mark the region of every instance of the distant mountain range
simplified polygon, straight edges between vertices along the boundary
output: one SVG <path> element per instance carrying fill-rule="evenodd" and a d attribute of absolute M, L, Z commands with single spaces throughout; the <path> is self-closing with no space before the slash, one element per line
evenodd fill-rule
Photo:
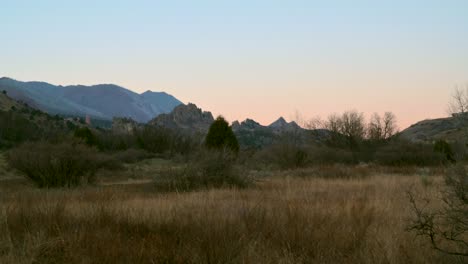
<path fill-rule="evenodd" d="M 127 117 L 140 122 L 146 122 L 163 113 L 170 113 L 174 108 L 183 103 L 173 96 L 163 92 L 153 92 L 149 91 L 139 94 L 119 86 L 111 84 L 104 84 L 89 86 L 80 85 L 62 86 L 57 86 L 43 82 L 23 82 L 4 77 L 0 79 L 0 91 L 6 91 L 13 99 L 25 102 L 34 107 L 51 114 L 55 114 L 75 116 L 83 116 L 88 115 L 94 118 L 110 120 L 115 117 Z"/>
<path fill-rule="evenodd" d="M 286 138 L 289 140 L 293 139 L 304 143 L 307 139 L 307 133 L 312 132 L 302 128 L 294 122 L 286 122 L 284 118 L 280 118 L 268 126 L 264 126 L 251 119 L 247 119 L 241 122 L 235 120 L 232 124 L 232 128 L 240 143 L 241 147 L 246 148 L 259 148 L 267 146 Z M 148 123 L 150 125 L 169 128 L 188 133 L 206 134 L 209 129 L 210 125 L 214 122 L 214 118 L 211 112 L 203 111 L 194 104 L 190 103 L 186 105 L 179 105 L 170 113 L 159 115 Z M 127 120 L 126 124 L 115 124 L 114 127 L 118 130 L 128 131 L 130 129 L 121 129 L 129 124 Z"/>
<path fill-rule="evenodd" d="M 30 106 L 51 114 L 58 114 L 64 116 L 82 116 L 89 115 L 95 119 L 111 120 L 115 118 L 124 118 L 113 125 L 125 131 L 139 125 L 131 120 L 152 125 L 165 127 L 191 133 L 206 133 L 214 118 L 211 113 L 200 109 L 194 104 L 184 104 L 173 96 L 163 92 L 153 92 L 149 91 L 139 94 L 116 85 L 108 84 L 89 86 L 78 85 L 68 86 L 57 86 L 43 82 L 23 82 L 4 77 L 0 81 L 0 92 L 5 91 L 12 98 L 26 103 Z M 265 127 L 252 119 L 247 119 L 241 122 L 235 120 L 231 125 L 236 135 L 245 146 L 258 147 L 268 145 L 275 141 L 290 137 L 303 141 L 311 132 L 318 141 L 323 141 L 329 135 L 329 131 L 323 130 L 307 130 L 302 128 L 294 122 L 288 122 L 282 117 Z M 454 141 L 468 136 L 468 115 L 421 121 L 400 132 L 398 137 L 415 142 L 431 142 L 438 139 L 443 139 Z M 5 111 L 18 104 L 4 96 L 0 100 L 0 110 Z M 125 118 L 131 119 L 124 124 Z"/>

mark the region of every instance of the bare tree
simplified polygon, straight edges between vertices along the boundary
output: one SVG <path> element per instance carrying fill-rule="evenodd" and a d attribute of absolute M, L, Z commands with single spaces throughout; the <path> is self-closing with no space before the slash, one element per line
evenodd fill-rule
<path fill-rule="evenodd" d="M 398 129 L 397 127 L 396 116 L 391 112 L 386 112 L 384 113 L 383 122 L 384 127 L 383 132 L 383 138 L 386 139 L 390 138 L 391 137 L 396 133 Z"/>
<path fill-rule="evenodd" d="M 320 129 L 326 128 L 325 127 L 325 121 L 319 116 L 317 116 L 312 118 L 306 122 L 305 123 L 305 128 L 313 130 Z"/>
<path fill-rule="evenodd" d="M 414 216 L 409 225 L 408 230 L 413 232 L 417 235 L 425 238 L 429 240 L 433 248 L 446 254 L 459 256 L 468 257 L 468 172 L 464 166 L 460 164 L 448 170 L 445 179 L 445 184 L 444 188 L 441 192 L 441 201 L 432 201 L 428 199 L 418 200 L 412 191 L 408 191 L 408 194 Z M 434 206 L 430 206 L 433 202 L 437 203 L 442 202 L 444 206 L 441 210 L 436 210 Z"/>
<path fill-rule="evenodd" d="M 391 112 L 385 112 L 383 118 L 379 114 L 375 113 L 371 116 L 367 129 L 367 135 L 368 139 L 376 141 L 389 139 L 395 134 L 397 130 L 396 121 L 396 116 Z"/>
<path fill-rule="evenodd" d="M 461 87 L 456 87 L 452 95 L 452 98 L 450 102 L 449 101 L 448 110 L 449 114 L 454 115 L 460 114 L 463 115 L 468 112 L 468 87 L 467 85 L 465 89 L 459 88 Z"/>
<path fill-rule="evenodd" d="M 375 113 L 371 116 L 368 126 L 368 130 L 367 135 L 368 133 L 368 138 L 371 140 L 377 141 L 382 139 L 383 135 L 383 130 L 382 120 L 379 114 Z"/>
<path fill-rule="evenodd" d="M 354 110 L 352 111 L 348 111 L 343 113 L 341 119 L 341 125 L 340 132 L 347 137 L 353 140 L 360 141 L 364 139 L 365 135 L 365 121 L 363 113 L 360 113 Z"/>
<path fill-rule="evenodd" d="M 342 122 L 341 118 L 338 114 L 334 113 L 334 114 L 329 115 L 327 120 L 324 124 L 324 128 L 329 130 L 330 131 L 335 134 L 340 133 L 341 133 Z"/>

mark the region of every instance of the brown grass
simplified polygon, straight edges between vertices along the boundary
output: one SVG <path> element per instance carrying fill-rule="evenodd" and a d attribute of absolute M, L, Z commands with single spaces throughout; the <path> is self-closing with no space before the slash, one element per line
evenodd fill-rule
<path fill-rule="evenodd" d="M 445 256 L 431 249 L 428 243 L 405 231 L 407 219 L 412 216 L 405 191 L 411 185 L 418 193 L 433 196 L 437 194 L 436 184 L 424 186 L 418 176 L 374 175 L 351 179 L 325 179 L 314 177 L 292 177 L 284 176 L 265 178 L 257 183 L 257 187 L 243 190 L 230 189 L 212 190 L 180 194 L 176 193 L 158 194 L 152 191 L 151 184 L 96 187 L 84 187 L 73 190 L 37 190 L 21 182 L 13 183 L 0 182 L 0 263 L 458 263 L 460 259 Z M 441 182 L 441 177 L 431 176 L 434 183 Z"/>

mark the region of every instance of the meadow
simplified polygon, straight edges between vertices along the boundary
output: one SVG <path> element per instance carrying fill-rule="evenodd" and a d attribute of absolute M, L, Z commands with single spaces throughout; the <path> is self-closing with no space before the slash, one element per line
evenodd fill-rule
<path fill-rule="evenodd" d="M 251 186 L 243 189 L 232 188 L 202 189 L 189 192 L 160 192 L 154 184 L 170 165 L 157 159 L 137 163 L 127 170 L 131 175 L 114 175 L 110 171 L 94 184 L 73 188 L 39 189 L 24 178 L 3 169 L 3 175 L 10 173 L 8 177 L 0 177 L 0 263 L 463 263 L 465 259 L 440 253 L 432 248 L 430 242 L 407 231 L 408 221 L 414 217 L 407 193 L 410 190 L 419 197 L 437 199 L 443 180 L 443 169 L 396 168 L 357 166 L 329 166 L 281 171 L 246 171 L 255 183 Z"/>

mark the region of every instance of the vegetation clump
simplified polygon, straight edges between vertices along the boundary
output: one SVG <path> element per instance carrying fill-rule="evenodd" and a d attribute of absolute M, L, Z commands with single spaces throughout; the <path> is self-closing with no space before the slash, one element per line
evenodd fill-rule
<path fill-rule="evenodd" d="M 222 149 L 228 149 L 236 153 L 239 151 L 239 144 L 237 139 L 234 133 L 228 123 L 223 117 L 219 116 L 212 124 L 209 129 L 208 133 L 205 140 L 205 144 L 208 148 L 221 150 Z"/>
<path fill-rule="evenodd" d="M 413 192 L 409 191 L 408 195 L 412 206 L 413 218 L 409 223 L 408 230 L 430 241 L 431 244 L 434 249 L 445 254 L 459 256 L 468 257 L 468 171 L 465 166 L 460 164 L 450 168 L 445 175 L 445 185 L 437 202 L 429 199 L 418 200 Z M 438 209 L 430 204 L 441 203 L 443 204 L 442 208 Z"/>
<path fill-rule="evenodd" d="M 455 162 L 455 155 L 449 143 L 448 143 L 444 140 L 439 140 L 435 142 L 434 147 L 434 151 L 440 153 L 444 154 L 447 160 L 453 163 Z"/>
<path fill-rule="evenodd" d="M 102 155 L 97 152 L 96 150 L 85 145 L 74 143 L 65 143 L 53 144 L 45 142 L 37 142 L 33 143 L 26 143 L 14 149 L 10 150 L 7 154 L 8 161 L 11 167 L 23 173 L 36 184 L 39 188 L 62 187 L 75 187 L 83 183 L 93 183 L 95 172 L 99 169 L 108 166 L 109 168 L 111 162 Z"/>
<path fill-rule="evenodd" d="M 249 186 L 252 182 L 251 178 L 240 172 L 238 168 L 236 168 L 234 162 L 235 158 L 232 152 L 220 150 L 221 151 L 203 151 L 197 155 L 194 159 L 182 167 L 173 169 L 171 172 L 160 176 L 155 179 L 156 186 L 159 190 L 166 191 L 190 191 L 199 189 L 203 189 L 227 187 L 244 188 Z"/>

